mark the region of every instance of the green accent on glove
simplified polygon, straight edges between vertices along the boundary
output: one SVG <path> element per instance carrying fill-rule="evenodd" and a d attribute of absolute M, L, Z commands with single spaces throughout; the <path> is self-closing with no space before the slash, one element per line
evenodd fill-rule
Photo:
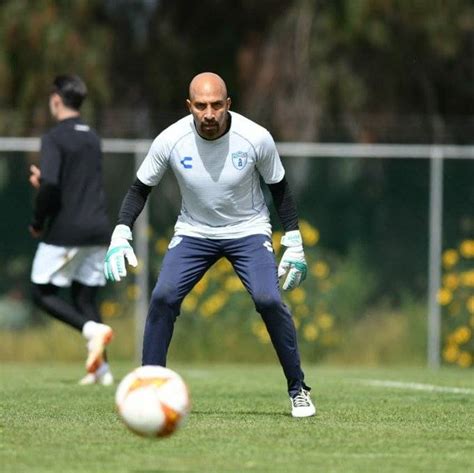
<path fill-rule="evenodd" d="M 109 249 L 106 255 L 105 261 L 108 262 L 110 258 L 111 257 L 116 253 L 121 250 L 126 249 L 130 247 L 129 245 L 122 245 L 120 246 L 119 246 Z"/>
<path fill-rule="evenodd" d="M 111 258 L 119 252 L 123 250 L 127 250 L 131 245 L 121 245 L 109 249 L 106 255 L 104 265 L 104 272 L 106 279 L 113 282 L 117 281 L 114 276 L 111 266 Z M 120 272 L 120 265 L 118 261 L 116 264 L 118 272 Z"/>
<path fill-rule="evenodd" d="M 296 269 L 302 273 L 301 282 L 305 280 L 307 275 L 307 265 L 306 263 L 298 262 L 291 262 L 289 263 L 293 264 Z"/>

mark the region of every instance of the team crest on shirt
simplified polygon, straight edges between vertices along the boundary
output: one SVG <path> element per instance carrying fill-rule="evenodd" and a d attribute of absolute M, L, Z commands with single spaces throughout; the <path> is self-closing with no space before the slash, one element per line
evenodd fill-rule
<path fill-rule="evenodd" d="M 232 161 L 234 166 L 237 170 L 241 170 L 246 166 L 248 158 L 248 153 L 240 151 L 239 151 L 235 153 L 232 153 Z"/>

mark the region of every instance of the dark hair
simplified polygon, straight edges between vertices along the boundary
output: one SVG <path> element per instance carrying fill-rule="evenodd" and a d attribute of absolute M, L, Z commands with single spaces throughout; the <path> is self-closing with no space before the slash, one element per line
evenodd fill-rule
<path fill-rule="evenodd" d="M 76 75 L 57 75 L 53 82 L 52 93 L 56 93 L 61 97 L 63 102 L 66 107 L 71 108 L 78 111 L 87 95 L 87 87 L 80 77 Z"/>

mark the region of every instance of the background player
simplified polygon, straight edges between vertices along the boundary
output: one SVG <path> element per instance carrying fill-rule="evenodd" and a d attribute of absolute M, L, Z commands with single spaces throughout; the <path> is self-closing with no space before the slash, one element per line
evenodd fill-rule
<path fill-rule="evenodd" d="M 41 239 L 33 263 L 31 278 L 33 285 L 33 301 L 49 314 L 82 332 L 87 341 L 88 351 L 86 366 L 88 373 L 79 383 L 86 384 L 98 383 L 108 385 L 114 383 L 108 364 L 104 359 L 104 347 L 111 340 L 113 333 L 110 327 L 102 323 L 96 301 L 97 289 L 105 284 L 102 266 L 110 233 L 102 177 L 102 156 L 99 137 L 81 120 L 79 110 L 87 93 L 86 85 L 78 76 L 62 75 L 55 78 L 49 100 L 49 106 L 52 117 L 59 122 L 41 138 L 40 168 L 32 165 L 30 183 L 38 189 L 30 230 L 33 237 Z M 70 287 L 72 304 L 58 295 L 60 287 Z"/>
<path fill-rule="evenodd" d="M 124 199 L 104 265 L 106 278 L 117 281 L 126 274 L 125 257 L 132 266 L 137 262 L 129 242 L 132 238 L 131 227 L 142 209 L 152 187 L 158 184 L 167 168 L 171 168 L 176 175 L 182 196 L 182 208 L 175 227 L 175 234 L 168 247 L 157 283 L 152 294 L 144 335 L 143 364 L 165 365 L 168 347 L 171 340 L 175 320 L 179 313 L 182 300 L 210 267 L 221 257 L 227 258 L 247 289 L 264 321 L 286 377 L 294 417 L 306 417 L 316 414 L 301 368 L 295 329 L 290 312 L 282 301 L 277 278 L 286 274 L 282 289 L 293 289 L 306 277 L 306 266 L 295 206 L 275 144 L 267 130 L 237 113 L 229 111 L 231 103 L 224 81 L 214 73 L 204 73 L 196 76 L 191 82 L 187 104 L 191 114 L 167 128 L 155 139 L 137 174 L 137 178 Z M 260 175 L 270 188 L 277 211 L 286 232 L 281 243 L 287 247 L 277 271 L 271 240 L 271 224 L 260 184 Z"/>

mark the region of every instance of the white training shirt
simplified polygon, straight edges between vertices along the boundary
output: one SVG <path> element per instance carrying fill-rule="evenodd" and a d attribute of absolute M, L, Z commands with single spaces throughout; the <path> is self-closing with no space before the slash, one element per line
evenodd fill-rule
<path fill-rule="evenodd" d="M 238 238 L 255 234 L 271 235 L 271 227 L 268 209 L 266 205 L 260 183 L 260 175 L 267 184 L 279 183 L 283 178 L 285 173 L 272 136 L 266 129 L 237 113 L 231 112 L 231 126 L 228 132 L 216 140 L 205 140 L 197 133 L 192 115 L 187 116 L 171 125 L 157 136 L 137 173 L 138 180 L 149 186 L 157 185 L 168 167 L 172 169 L 177 179 L 182 197 L 182 207 L 175 226 L 175 235 L 180 235 L 216 239 Z"/>

